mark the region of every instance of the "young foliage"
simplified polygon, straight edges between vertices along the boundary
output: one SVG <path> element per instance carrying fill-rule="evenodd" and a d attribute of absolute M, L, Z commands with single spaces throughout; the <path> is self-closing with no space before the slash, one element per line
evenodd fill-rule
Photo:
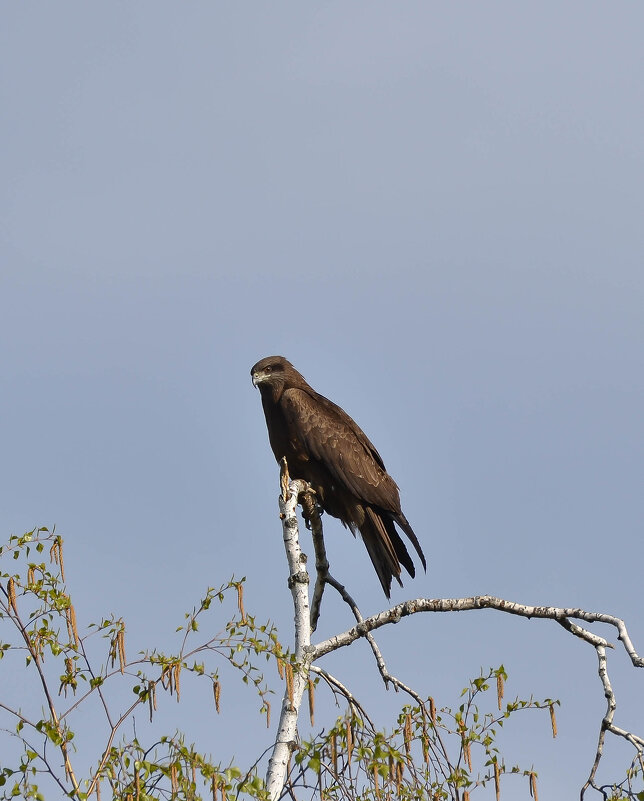
<path fill-rule="evenodd" d="M 378 731 L 355 703 L 329 731 L 301 744 L 295 755 L 287 786 L 293 793 L 302 788 L 315 791 L 320 798 L 383 801 L 387 799 L 408 799 L 434 801 L 446 799 L 466 799 L 477 788 L 491 783 L 500 788 L 501 775 L 511 774 L 523 776 L 527 788 L 537 791 L 535 770 L 506 765 L 496 746 L 497 730 L 517 711 L 531 709 L 552 709 L 554 701 L 517 700 L 501 705 L 502 690 L 507 674 L 502 666 L 473 679 L 463 691 L 464 700 L 457 709 L 446 708 L 437 709 L 433 699 L 404 706 L 390 731 Z M 490 705 L 497 701 L 501 710 L 481 712 L 479 703 Z M 496 699 L 486 696 L 493 685 L 496 690 Z"/>
<path fill-rule="evenodd" d="M 354 801 L 383 801 L 391 799 L 467 801 L 488 785 L 499 799 L 503 793 L 538 800 L 538 782 L 535 768 L 507 764 L 498 746 L 498 731 L 521 711 L 544 710 L 553 736 L 557 735 L 555 700 L 505 700 L 506 671 L 503 666 L 483 672 L 468 683 L 455 707 L 439 707 L 389 674 L 374 639 L 369 640 L 384 679 L 406 693 L 410 701 L 386 730 L 374 725 L 367 710 L 343 684 L 316 664 L 316 647 L 323 657 L 325 647 L 307 645 L 296 625 L 295 650 L 284 650 L 270 621 L 260 625 L 244 605 L 244 580 L 232 579 L 217 588 L 209 588 L 176 630 L 178 644 L 172 652 L 156 650 L 128 656 L 125 620 L 109 615 L 83 628 L 66 585 L 62 539 L 53 529 L 39 528 L 10 539 L 0 550 L 0 660 L 21 679 L 18 699 L 0 696 L 0 732 L 4 737 L 0 775 L 0 799 L 111 798 L 120 801 L 186 801 L 242 799 L 312 798 Z M 213 715 L 219 714 L 225 693 L 221 671 L 227 664 L 254 693 L 270 727 L 272 694 L 260 664 L 273 661 L 284 690 L 281 716 L 299 712 L 298 699 L 306 695 L 313 729 L 316 693 L 330 693 L 347 701 L 347 712 L 319 734 L 289 741 L 290 757 L 285 784 L 270 789 L 261 777 L 260 758 L 248 770 L 217 760 L 176 732 L 137 737 L 135 722 L 145 717 L 153 721 L 162 702 L 181 703 L 186 681 L 201 687 Z M 620 784 L 596 788 L 607 801 L 643 800 L 641 749 Z M 100 723 L 107 737 L 89 763 L 75 750 Z M 130 702 L 115 701 L 111 688 L 126 685 Z M 92 717 L 71 714 L 97 700 Z M 202 639 L 198 632 L 218 629 L 218 635 Z M 303 563 L 294 559 L 292 570 Z"/>
<path fill-rule="evenodd" d="M 248 772 L 212 761 L 187 744 L 179 732 L 162 736 L 149 745 L 123 735 L 126 725 L 144 712 L 152 721 L 162 696 L 181 700 L 182 683 L 188 678 L 199 682 L 207 693 L 214 714 L 219 713 L 221 697 L 220 667 L 227 662 L 260 699 L 260 711 L 268 716 L 270 691 L 258 664 L 259 658 L 287 660 L 271 623 L 260 624 L 243 607 L 243 581 L 233 579 L 217 588 L 208 588 L 200 603 L 185 615 L 176 652 L 168 653 L 155 650 L 128 658 L 126 651 L 126 626 L 124 620 L 109 615 L 79 631 L 76 612 L 65 583 L 62 537 L 44 527 L 11 538 L 0 550 L 0 619 L 2 623 L 0 658 L 24 657 L 21 685 L 25 695 L 14 703 L 0 697 L 6 739 L 19 745 L 12 765 L 5 758 L 0 774 L 0 798 L 43 798 L 44 786 L 73 799 L 100 798 L 101 789 L 114 799 L 191 799 L 245 793 L 252 798 L 265 798 L 263 783 L 255 770 Z M 70 728 L 71 713 L 98 695 L 108 735 L 90 770 L 76 767 L 74 741 L 85 732 Z M 113 709 L 106 689 L 116 682 L 128 684 L 135 699 L 123 708 Z M 209 614 L 208 629 L 213 630 L 213 610 L 218 607 L 230 617 L 216 636 L 198 640 L 201 620 Z M 102 637 L 103 648 L 89 647 L 91 638 Z M 33 712 L 25 710 L 29 698 L 39 698 Z M 98 662 L 93 654 L 103 652 Z M 94 730 L 99 721 L 89 723 Z"/>

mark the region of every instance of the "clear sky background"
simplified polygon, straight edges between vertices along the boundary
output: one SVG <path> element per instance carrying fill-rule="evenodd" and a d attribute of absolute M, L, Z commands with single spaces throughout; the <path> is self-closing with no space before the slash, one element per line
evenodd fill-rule
<path fill-rule="evenodd" d="M 373 440 L 401 488 L 403 507 L 423 543 L 430 570 L 394 593 L 393 600 L 489 593 L 525 603 L 580 606 L 625 617 L 638 650 L 644 651 L 642 608 L 644 408 L 644 7 L 636 3 L 553 2 L 155 3 L 4 3 L 0 28 L 1 109 L 0 302 L 2 396 L 0 486 L 3 536 L 54 523 L 65 538 L 69 583 L 83 625 L 110 611 L 128 620 L 128 651 L 172 646 L 174 629 L 208 586 L 245 574 L 248 609 L 275 621 L 287 641 L 292 614 L 277 510 L 278 476 L 249 369 L 261 357 L 280 352 L 293 362 L 315 388 L 344 407 Z M 542 799 L 575 798 L 591 765 L 604 704 L 593 650 L 552 623 L 520 620 L 489 612 L 414 619 L 381 636 L 385 656 L 402 679 L 449 705 L 479 668 L 504 664 L 510 675 L 507 693 L 561 699 L 558 739 L 551 741 L 547 717 L 527 717 L 504 743 L 507 758 L 538 769 Z M 247 764 L 272 742 L 253 697 L 232 683 L 223 689 L 227 722 L 199 706 L 184 718 L 166 703 L 169 726 L 181 725 L 202 750 Z M 331 519 L 324 520 L 332 568 L 371 614 L 385 602 L 363 546 Z M 394 709 L 403 699 L 384 695 L 365 647 L 327 662 L 373 711 Z M 619 651 L 611 655 L 620 726 L 644 731 L 644 682 Z M 339 602 L 327 600 L 319 635 L 345 629 L 351 621 Z M 630 751 L 609 742 L 605 778 L 623 777 Z M 527 781 L 507 787 L 513 798 L 528 797 Z"/>

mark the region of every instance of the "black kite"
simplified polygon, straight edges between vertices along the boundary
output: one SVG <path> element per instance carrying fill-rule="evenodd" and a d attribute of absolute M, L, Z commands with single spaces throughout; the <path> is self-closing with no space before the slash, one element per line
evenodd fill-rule
<path fill-rule="evenodd" d="M 416 568 L 394 524 L 398 525 L 411 541 L 426 570 L 426 561 L 418 540 L 401 509 L 398 487 L 387 471 L 380 455 L 365 434 L 345 411 L 313 389 L 285 357 L 273 356 L 260 360 L 251 370 L 253 384 L 260 390 L 271 447 L 278 462 L 285 456 L 292 477 L 305 480 L 311 485 L 323 510 L 337 518 L 354 533 L 359 530 L 385 593 L 389 599 L 392 576 L 401 584 L 401 564 L 413 578 Z"/>

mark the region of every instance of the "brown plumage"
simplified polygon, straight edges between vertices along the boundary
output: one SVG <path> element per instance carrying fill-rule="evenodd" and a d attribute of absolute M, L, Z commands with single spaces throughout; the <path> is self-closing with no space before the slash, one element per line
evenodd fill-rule
<path fill-rule="evenodd" d="M 387 471 L 379 453 L 356 423 L 338 406 L 313 390 L 300 373 L 282 356 L 272 356 L 261 360 L 251 369 L 252 383 L 260 389 L 271 447 L 277 460 L 286 457 L 291 477 L 305 480 L 311 484 L 324 511 L 337 518 L 354 533 L 359 530 L 384 591 L 389 599 L 392 576 L 401 584 L 401 564 L 413 578 L 416 569 L 395 524 L 399 526 L 412 543 L 426 570 L 426 561 L 418 540 L 401 509 L 398 487 Z"/>

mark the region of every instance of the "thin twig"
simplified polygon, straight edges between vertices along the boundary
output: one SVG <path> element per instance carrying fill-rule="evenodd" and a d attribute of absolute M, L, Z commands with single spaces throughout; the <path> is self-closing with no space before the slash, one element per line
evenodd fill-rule
<path fill-rule="evenodd" d="M 360 713 L 361 717 L 367 721 L 373 730 L 375 730 L 375 726 L 373 722 L 363 706 L 355 697 L 345 685 L 343 684 L 334 676 L 318 666 L 312 665 L 310 671 L 320 676 L 329 686 L 334 692 L 337 691 L 346 699 L 352 709 Z"/>
<path fill-rule="evenodd" d="M 52 719 L 58 733 L 61 737 L 61 742 L 59 746 L 64 761 L 65 771 L 72 784 L 75 796 L 81 791 L 75 776 L 67 750 L 67 742 L 63 735 L 57 712 L 40 662 L 40 656 L 35 648 L 15 606 L 8 603 L 6 612 L 8 616 L 14 623 L 18 629 L 23 639 L 36 668 Z M 9 597 L 4 587 L 0 583 L 0 588 L 9 602 Z"/>

